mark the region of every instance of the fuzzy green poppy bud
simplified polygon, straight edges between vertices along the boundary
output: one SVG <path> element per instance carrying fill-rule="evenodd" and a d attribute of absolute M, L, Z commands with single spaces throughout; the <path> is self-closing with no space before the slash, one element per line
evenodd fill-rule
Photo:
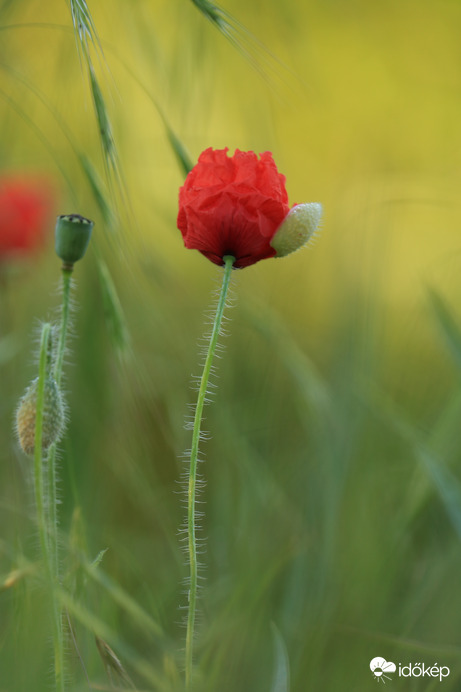
<path fill-rule="evenodd" d="M 48 376 L 45 381 L 42 432 L 42 449 L 45 454 L 51 445 L 58 441 L 64 429 L 65 417 L 63 399 L 54 377 Z M 36 378 L 29 386 L 20 401 L 16 416 L 16 429 L 19 442 L 24 452 L 29 455 L 33 455 L 35 446 L 35 432 L 37 401 L 38 378 Z"/>
<path fill-rule="evenodd" d="M 321 219 L 322 211 L 322 206 L 318 203 L 306 203 L 294 206 L 289 212 L 277 230 L 272 239 L 270 244 L 276 251 L 276 257 L 283 257 L 301 248 L 308 242 L 315 232 Z"/>
<path fill-rule="evenodd" d="M 67 265 L 72 265 L 83 257 L 87 249 L 90 239 L 94 223 L 90 220 L 83 217 L 77 214 L 71 214 L 58 216 L 55 231 L 55 249 L 57 254 L 63 261 Z"/>

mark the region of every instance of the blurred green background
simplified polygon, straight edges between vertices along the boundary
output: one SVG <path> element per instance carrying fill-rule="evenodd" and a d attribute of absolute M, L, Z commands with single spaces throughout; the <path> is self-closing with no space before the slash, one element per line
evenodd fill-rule
<path fill-rule="evenodd" d="M 61 0 L 0 2 L 0 165 L 2 172 L 35 172 L 50 181 L 56 193 L 56 214 L 78 212 L 96 220 L 91 253 L 77 266 L 72 340 L 65 370 L 69 424 L 61 455 L 61 532 L 65 581 L 75 600 L 70 616 L 79 652 L 70 640 L 68 662 L 71 690 L 112 689 L 94 642 L 94 631 L 112 645 L 138 689 L 180 690 L 185 568 L 179 533 L 184 513 L 181 491 L 182 457 L 191 440 L 183 424 L 194 396 L 190 375 L 199 373 L 200 338 L 221 272 L 198 253 L 185 250 L 176 224 L 177 194 L 185 175 L 177 156 L 180 141 L 194 161 L 207 146 L 271 151 L 286 179 L 290 202 L 322 202 L 326 214 L 315 245 L 285 260 L 269 260 L 234 274 L 233 307 L 213 404 L 206 412 L 204 516 L 201 535 L 207 539 L 197 654 L 201 692 L 301 692 L 374 689 L 370 658 L 450 666 L 444 690 L 460 689 L 461 387 L 461 203 L 461 4 L 455 0 L 226 2 L 225 8 L 234 18 L 228 36 L 188 0 L 106 0 L 88 3 L 101 44 L 89 49 L 104 108 L 96 119 L 85 59 L 74 36 L 69 5 Z M 0 577 L 0 692 L 49 690 L 51 657 L 49 607 L 42 591 L 29 462 L 20 452 L 11 427 L 17 401 L 36 372 L 36 338 L 40 320 L 56 317 L 60 265 L 53 252 L 51 239 L 43 253 L 4 265 L 0 299 Z M 393 680 L 396 690 L 438 690 L 438 678 Z M 82 554 L 92 561 L 104 548 L 100 582 L 84 572 Z M 100 272 L 102 258 L 109 269 L 118 301 Z M 156 687 L 141 670 L 148 664 L 161 680 Z M 108 115 L 116 147 L 101 126 Z"/>

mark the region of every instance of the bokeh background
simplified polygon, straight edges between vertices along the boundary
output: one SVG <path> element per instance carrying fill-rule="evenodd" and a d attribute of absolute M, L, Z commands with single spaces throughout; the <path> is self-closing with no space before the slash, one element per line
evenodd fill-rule
<path fill-rule="evenodd" d="M 312 247 L 284 260 L 268 260 L 234 274 L 232 309 L 212 407 L 207 408 L 202 531 L 206 544 L 197 658 L 201 692 L 303 692 L 372 689 L 377 682 L 369 668 L 370 658 L 450 667 L 445 690 L 460 689 L 461 444 L 461 203 L 461 4 L 454 0 L 226 1 L 225 8 L 234 19 L 214 21 L 209 5 L 181 0 L 89 2 L 96 38 L 86 55 L 75 36 L 68 1 L 4 0 L 0 3 L 0 173 L 41 177 L 54 193 L 49 238 L 41 251 L 1 259 L 0 314 L 0 691 L 49 690 L 51 657 L 49 605 L 42 590 L 29 461 L 19 450 L 12 426 L 17 401 L 36 372 L 36 340 L 41 320 L 57 316 L 59 268 L 51 240 L 55 214 L 77 212 L 96 220 L 91 250 L 75 271 L 73 335 L 64 378 L 70 419 L 61 454 L 61 527 L 63 570 L 73 600 L 68 612 L 78 647 L 69 640 L 68 667 L 71 690 L 113 689 L 94 642 L 95 632 L 117 652 L 138 690 L 180 690 L 185 568 L 179 532 L 184 513 L 181 485 L 184 452 L 191 443 L 183 424 L 194 396 L 190 376 L 199 374 L 200 344 L 221 272 L 198 253 L 185 250 L 176 223 L 177 193 L 185 174 L 181 146 L 193 162 L 205 147 L 270 151 L 287 180 L 290 202 L 322 202 L 325 212 L 321 233 Z M 406 691 L 438 690 L 439 680 L 411 678 L 392 681 Z M 83 567 L 104 551 L 97 578 Z M 88 55 L 93 67 L 93 85 L 88 78 Z M 113 673 L 113 684 L 131 688 Z"/>

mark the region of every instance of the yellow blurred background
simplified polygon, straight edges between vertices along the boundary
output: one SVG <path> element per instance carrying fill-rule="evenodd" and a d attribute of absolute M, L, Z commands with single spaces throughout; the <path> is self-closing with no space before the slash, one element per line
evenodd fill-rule
<path fill-rule="evenodd" d="M 113 127 L 130 206 L 130 220 L 119 229 L 125 243 L 136 248 L 142 239 L 151 254 L 194 275 L 213 271 L 200 258 L 183 252 L 175 224 L 177 191 L 182 179 L 154 100 L 194 159 L 208 146 L 272 151 L 281 172 L 285 173 L 291 202 L 321 201 L 325 209 L 323 230 L 314 252 L 299 254 L 288 261 L 264 263 L 245 274 L 241 283 L 277 285 L 277 295 L 299 306 L 314 300 L 322 311 L 341 293 L 345 282 L 372 284 L 381 273 L 383 296 L 395 306 L 410 310 L 423 298 L 423 283 L 442 283 L 455 294 L 459 246 L 460 104 L 460 64 L 459 37 L 461 10 L 457 2 L 302 2 L 228 3 L 226 9 L 253 33 L 237 28 L 233 46 L 188 2 L 98 3 L 91 8 L 106 60 L 93 59 Z M 69 186 L 88 215 L 92 204 L 61 122 L 79 151 L 84 151 L 104 177 L 92 103 L 85 72 L 81 70 L 67 4 L 53 0 L 45 4 L 31 1 L 7 4 L 2 17 L 2 167 L 33 167 L 50 173 L 60 188 L 63 207 L 71 204 Z"/>
<path fill-rule="evenodd" d="M 460 288 L 460 222 L 461 107 L 460 5 L 455 2 L 253 2 L 229 2 L 225 9 L 242 24 L 233 30 L 234 46 L 189 2 L 98 3 L 90 8 L 103 50 L 90 50 L 113 129 L 124 193 L 110 196 L 84 60 L 79 59 L 67 3 L 52 0 L 46 3 L 23 1 L 4 5 L 2 36 L 2 168 L 43 170 L 60 190 L 60 210 L 76 209 L 96 220 L 96 238 L 114 236 L 130 258 L 121 272 L 134 271 L 141 286 L 140 264 L 180 274 L 184 283 L 201 285 L 205 292 L 216 271 L 197 253 L 185 252 L 176 225 L 177 191 L 184 177 L 165 134 L 164 117 L 194 160 L 208 146 L 272 151 L 280 171 L 286 175 L 290 202 L 321 201 L 325 210 L 321 233 L 313 248 L 282 261 L 263 262 L 238 276 L 240 302 L 259 297 L 282 312 L 298 333 L 309 333 L 309 349 L 328 352 L 332 325 L 345 310 L 345 303 L 360 296 L 371 314 L 382 304 L 380 340 L 398 354 L 402 339 L 424 359 L 431 357 L 432 326 L 427 319 L 427 285 L 440 289 L 456 310 Z M 102 180 L 109 203 L 120 218 L 115 231 L 107 232 L 75 153 L 87 156 Z"/>

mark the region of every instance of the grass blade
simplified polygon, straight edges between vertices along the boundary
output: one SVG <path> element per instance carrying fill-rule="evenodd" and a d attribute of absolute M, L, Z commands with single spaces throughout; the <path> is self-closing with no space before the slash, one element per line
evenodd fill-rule
<path fill-rule="evenodd" d="M 106 226 L 111 230 L 114 228 L 115 220 L 114 214 L 110 205 L 104 193 L 102 181 L 100 179 L 98 174 L 90 160 L 82 153 L 79 153 L 78 156 L 80 163 L 92 193 L 94 200 L 98 207 Z"/>
<path fill-rule="evenodd" d="M 104 312 L 110 336 L 114 349 L 119 356 L 123 356 L 126 352 L 129 346 L 130 341 L 128 329 L 122 307 L 113 281 L 106 263 L 101 259 L 98 260 L 98 266 L 103 298 Z"/>
<path fill-rule="evenodd" d="M 288 74 L 287 68 L 248 30 L 230 14 L 219 6 L 207 0 L 192 0 L 193 3 L 206 19 L 210 21 L 223 35 L 243 56 L 260 75 L 267 81 L 270 72 L 275 77 L 280 77 L 279 73 L 281 69 Z"/>
<path fill-rule="evenodd" d="M 87 563 L 83 566 L 88 576 L 107 591 L 116 603 L 128 613 L 141 629 L 159 638 L 163 638 L 164 634 L 160 625 L 150 617 L 150 616 L 139 604 L 105 573 L 100 567 L 96 567 Z"/>
<path fill-rule="evenodd" d="M 384 416 L 395 431 L 410 447 L 415 458 L 426 472 L 441 500 L 445 510 L 460 540 L 461 540 L 461 485 L 457 479 L 446 466 L 438 454 L 431 448 L 430 443 L 425 440 L 420 432 L 413 427 L 405 418 L 402 411 L 398 410 L 394 403 L 381 396 L 378 403 L 379 411 Z M 426 490 L 423 486 L 419 495 L 417 505 L 412 507 L 411 515 L 413 516 L 416 508 L 421 506 L 427 494 Z"/>
<path fill-rule="evenodd" d="M 144 680 L 152 685 L 154 690 L 164 690 L 163 682 L 153 666 L 146 660 L 139 657 L 130 646 L 121 640 L 107 624 L 79 603 L 70 597 L 68 593 L 62 589 L 59 589 L 58 596 L 62 607 L 86 628 L 94 633 L 94 635 L 105 642 L 110 642 L 112 647 L 122 659 L 130 664 L 131 668 L 137 672 Z"/>
<path fill-rule="evenodd" d="M 125 189 L 119 163 L 118 153 L 108 112 L 101 88 L 97 79 L 91 55 L 91 45 L 103 63 L 105 62 L 101 43 L 98 37 L 93 19 L 85 0 L 70 0 L 72 19 L 80 58 L 86 65 L 101 145 L 108 179 L 114 180 L 119 190 L 123 194 Z"/>
<path fill-rule="evenodd" d="M 425 468 L 438 492 L 446 511 L 459 538 L 461 541 L 461 486 L 452 473 L 427 449 L 423 448 L 419 448 L 418 453 L 418 458 Z"/>
<path fill-rule="evenodd" d="M 88 49 L 88 42 L 90 42 L 102 52 L 101 46 L 92 17 L 87 4 L 85 0 L 70 0 L 70 6 L 75 33 L 79 44 L 85 53 Z"/>
<path fill-rule="evenodd" d="M 289 661 L 287 650 L 284 641 L 280 632 L 274 623 L 271 623 L 274 651 L 274 673 L 270 692 L 289 692 L 290 688 Z"/>
<path fill-rule="evenodd" d="M 169 142 L 177 159 L 181 169 L 186 177 L 194 165 L 184 145 L 169 125 L 164 117 L 163 120 Z"/>
<path fill-rule="evenodd" d="M 99 132 L 103 151 L 106 162 L 110 170 L 116 170 L 117 166 L 117 156 L 115 142 L 113 137 L 111 124 L 101 89 L 97 80 L 93 66 L 90 61 L 88 65 L 89 73 L 90 83 L 95 111 L 97 119 Z"/>
<path fill-rule="evenodd" d="M 435 314 L 441 334 L 457 366 L 461 371 L 461 326 L 454 316 L 446 302 L 435 290 L 429 288 L 428 293 L 432 308 Z"/>

